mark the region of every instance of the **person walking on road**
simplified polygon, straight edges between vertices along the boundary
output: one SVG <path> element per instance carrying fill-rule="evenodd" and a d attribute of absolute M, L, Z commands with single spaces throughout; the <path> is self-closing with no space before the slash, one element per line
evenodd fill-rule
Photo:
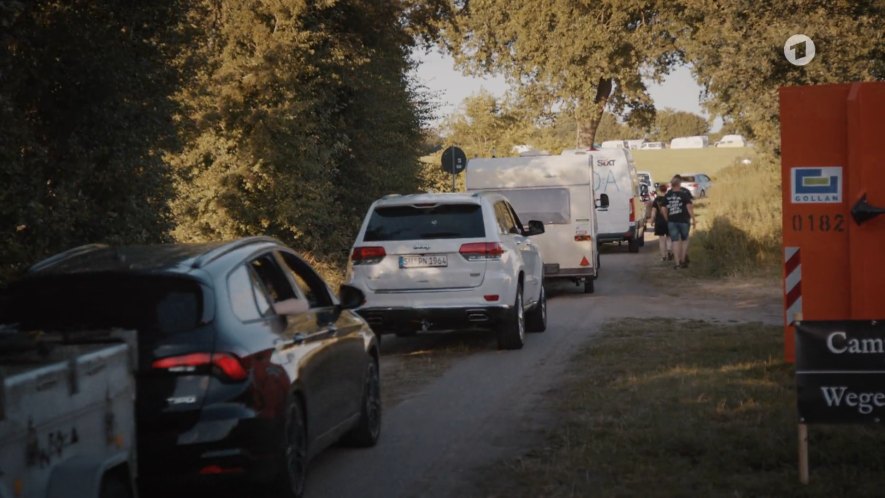
<path fill-rule="evenodd" d="M 662 208 L 666 205 L 665 196 L 667 192 L 667 184 L 660 184 L 655 198 L 652 202 L 652 208 L 654 216 L 654 234 L 658 236 L 659 248 L 662 261 L 666 261 L 673 260 L 672 245 L 669 235 L 668 221 L 663 216 Z"/>
<path fill-rule="evenodd" d="M 686 268 L 687 243 L 691 226 L 695 223 L 691 193 L 681 188 L 681 178 L 677 175 L 671 181 L 671 189 L 665 196 L 664 204 L 660 211 L 667 223 L 669 233 L 672 243 L 675 260 L 674 268 Z"/>

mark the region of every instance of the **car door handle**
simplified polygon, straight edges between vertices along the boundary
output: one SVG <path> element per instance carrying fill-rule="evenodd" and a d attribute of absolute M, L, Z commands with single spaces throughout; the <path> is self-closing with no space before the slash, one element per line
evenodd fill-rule
<path fill-rule="evenodd" d="M 275 346 L 285 348 L 300 344 L 304 342 L 307 337 L 304 333 L 299 332 L 288 338 L 278 338 L 273 341 Z"/>

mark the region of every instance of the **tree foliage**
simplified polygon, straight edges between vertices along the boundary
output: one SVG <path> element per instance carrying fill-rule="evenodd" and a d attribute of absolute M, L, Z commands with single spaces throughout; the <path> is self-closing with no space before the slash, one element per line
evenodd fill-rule
<path fill-rule="evenodd" d="M 605 108 L 609 105 L 617 114 L 626 114 L 629 122 L 639 125 L 649 124 L 653 116 L 653 107 L 643 76 L 657 77 L 664 74 L 679 55 L 667 16 L 673 10 L 672 3 L 662 0 L 605 0 L 590 2 L 555 0 L 540 2 L 512 2 L 508 0 L 465 0 L 457 3 L 454 21 L 446 34 L 446 39 L 459 61 L 472 71 L 498 71 L 504 73 L 526 101 L 545 111 L 556 103 L 575 111 L 579 127 L 578 140 L 583 146 L 592 144 Z"/>
<path fill-rule="evenodd" d="M 809 0 L 782 0 L 712 2 L 701 0 L 681 0 L 684 7 L 677 21 L 684 26 L 679 35 L 678 45 L 692 65 L 696 77 L 707 93 L 707 105 L 712 114 L 725 117 L 737 132 L 757 141 L 763 150 L 776 151 L 779 138 L 778 88 L 783 86 L 882 80 L 885 76 L 885 1 L 840 0 L 824 2 Z M 789 36 L 800 33 L 808 35 L 816 45 L 816 57 L 810 64 L 801 67 L 791 65 L 784 56 L 783 45 Z"/>
<path fill-rule="evenodd" d="M 181 240 L 228 238 L 257 233 L 273 234 L 303 250 L 336 254 L 346 249 L 368 204 L 383 193 L 414 190 L 417 182 L 423 110 L 406 76 L 410 65 L 407 54 L 412 39 L 406 30 L 401 3 L 376 0 L 347 0 L 323 2 L 232 0 L 195 2 L 191 14 L 207 37 L 194 39 L 195 54 L 180 62 L 185 69 L 196 60 L 195 83 L 182 88 L 177 98 L 187 109 L 186 149 L 170 159 L 181 174 L 174 210 L 178 224 L 174 235 Z"/>
<path fill-rule="evenodd" d="M 446 142 L 461 147 L 468 157 L 481 157 L 506 156 L 511 154 L 513 147 L 521 143 L 519 135 L 521 123 L 513 108 L 505 101 L 498 99 L 487 91 L 482 91 L 477 94 L 469 97 L 464 100 L 459 111 L 450 116 L 445 123 Z"/>
<path fill-rule="evenodd" d="M 161 154 L 176 147 L 172 121 L 177 108 L 169 95 L 177 80 L 166 63 L 170 45 L 179 35 L 165 20 L 175 18 L 178 6 L 175 0 L 127 3 L 111 0 L 0 2 L 0 185 L 0 280 L 26 262 L 71 246 L 87 242 L 154 242 L 167 239 L 171 221 L 167 204 L 172 194 L 169 170 Z"/>
<path fill-rule="evenodd" d="M 684 111 L 678 111 L 670 109 L 664 109 L 657 112 L 652 135 L 657 141 L 667 142 L 677 137 L 704 135 L 709 131 L 710 125 L 706 119 L 696 114 Z"/>

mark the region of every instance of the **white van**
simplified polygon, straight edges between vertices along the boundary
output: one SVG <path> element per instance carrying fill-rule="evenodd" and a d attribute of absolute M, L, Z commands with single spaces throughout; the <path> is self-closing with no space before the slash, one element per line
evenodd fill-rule
<path fill-rule="evenodd" d="M 670 147 L 672 149 L 680 149 L 703 148 L 707 147 L 709 144 L 709 136 L 691 136 L 689 137 L 678 137 L 671 140 Z"/>
<path fill-rule="evenodd" d="M 629 148 L 628 142 L 625 140 L 609 140 L 607 141 L 603 141 L 600 146 L 601 149 L 625 149 Z"/>
<path fill-rule="evenodd" d="M 636 168 L 630 151 L 626 149 L 609 149 L 590 151 L 573 151 L 563 152 L 563 155 L 589 156 L 593 169 L 595 196 L 606 194 L 609 203 L 608 207 L 598 209 L 598 230 L 597 241 L 601 243 L 626 241 L 630 252 L 638 252 L 640 247 L 644 245 L 644 237 L 645 225 L 643 217 L 645 209 L 640 197 L 640 189 Z"/>
<path fill-rule="evenodd" d="M 593 168 L 588 155 L 578 155 L 471 159 L 468 163 L 466 175 L 467 191 L 492 191 L 505 195 L 522 220 L 538 220 L 544 223 L 545 233 L 533 237 L 532 241 L 539 249 L 544 262 L 544 279 L 569 279 L 584 285 L 584 292 L 592 294 L 599 267 L 596 209 L 593 187 Z"/>

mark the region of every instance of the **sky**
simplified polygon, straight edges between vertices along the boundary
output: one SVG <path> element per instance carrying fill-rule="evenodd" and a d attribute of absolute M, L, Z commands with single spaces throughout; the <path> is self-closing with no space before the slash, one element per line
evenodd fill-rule
<path fill-rule="evenodd" d="M 505 94 L 508 87 L 503 77 L 495 76 L 480 78 L 464 76 L 461 72 L 454 68 L 454 63 L 451 57 L 434 50 L 426 54 L 422 50 L 413 54 L 420 63 L 415 73 L 419 82 L 424 85 L 435 99 L 439 107 L 437 111 L 437 121 L 455 111 L 464 99 L 484 89 L 499 97 Z M 683 66 L 674 70 L 661 84 L 649 83 L 649 91 L 657 108 L 671 108 L 695 113 L 707 117 L 700 105 L 701 89 L 694 79 L 688 67 Z M 713 132 L 721 126 L 721 120 L 717 118 L 713 126 Z"/>

